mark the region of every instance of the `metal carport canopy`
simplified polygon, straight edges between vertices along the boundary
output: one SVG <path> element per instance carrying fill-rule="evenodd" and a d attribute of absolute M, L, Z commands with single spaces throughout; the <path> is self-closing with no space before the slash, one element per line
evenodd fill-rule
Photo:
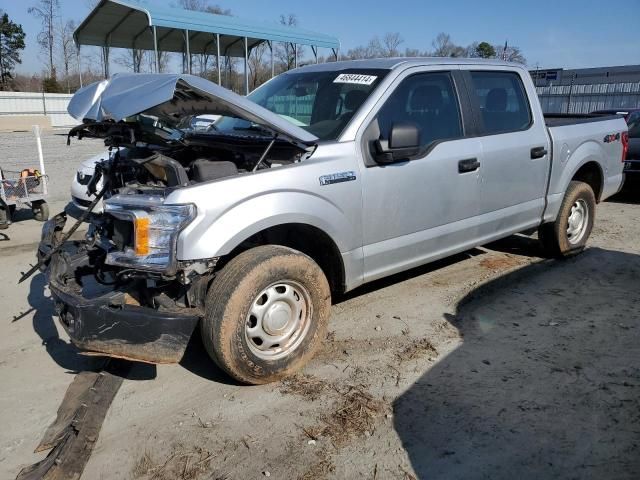
<path fill-rule="evenodd" d="M 185 52 L 185 45 L 188 39 L 188 51 L 192 54 L 204 53 L 217 54 L 216 40 L 219 34 L 220 44 L 220 53 L 226 56 L 245 57 L 244 39 L 247 38 L 247 50 L 265 41 L 296 44 L 327 48 L 337 50 L 340 44 L 337 38 L 327 35 L 296 28 L 204 12 L 142 4 L 133 1 L 111 0 L 102 0 L 73 33 L 76 45 L 109 46 L 119 48 L 132 48 L 154 50 L 154 26 L 156 31 L 158 51 Z"/>

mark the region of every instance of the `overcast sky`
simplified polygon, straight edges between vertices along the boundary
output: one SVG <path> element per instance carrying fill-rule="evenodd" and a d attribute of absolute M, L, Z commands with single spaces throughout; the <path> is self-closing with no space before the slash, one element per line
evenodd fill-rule
<path fill-rule="evenodd" d="M 521 48 L 531 68 L 563 67 L 568 68 L 640 64 L 640 49 L 637 32 L 640 15 L 640 0 L 628 0 L 613 3 L 585 0 L 539 0 L 535 1 L 451 0 L 446 1 L 414 0 L 375 1 L 343 0 L 302 1 L 298 0 L 222 0 L 212 2 L 230 10 L 235 16 L 274 22 L 282 12 L 297 14 L 301 28 L 329 34 L 340 38 L 343 51 L 368 42 L 373 35 L 382 35 L 386 32 L 400 32 L 405 42 L 400 46 L 429 50 L 433 39 L 439 32 L 449 33 L 457 44 L 466 45 L 476 40 L 502 45 L 506 41 Z M 22 24 L 27 36 L 21 72 L 39 72 L 43 67 L 43 56 L 39 54 L 36 38 L 40 27 L 39 21 L 27 13 L 28 7 L 36 4 L 37 0 L 0 0 L 0 8 L 8 13 L 11 19 Z M 60 0 L 63 17 L 81 21 L 89 11 L 86 0 Z M 172 1 L 148 0 L 149 4 L 171 5 Z"/>

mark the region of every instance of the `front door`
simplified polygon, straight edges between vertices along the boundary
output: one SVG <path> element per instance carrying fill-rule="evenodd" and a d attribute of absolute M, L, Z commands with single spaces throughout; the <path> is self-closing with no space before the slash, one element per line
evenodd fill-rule
<path fill-rule="evenodd" d="M 465 137 L 465 122 L 461 113 L 458 89 L 451 71 L 408 73 L 400 78 L 365 131 L 362 146 L 365 153 L 365 166 L 362 171 L 363 197 L 364 280 L 368 281 L 388 275 L 464 249 L 473 244 L 476 234 L 474 219 L 478 213 L 479 177 L 482 162 L 479 139 Z M 420 154 L 400 162 L 386 165 L 376 163 L 372 146 L 374 139 L 388 140 L 393 124 L 410 123 L 419 126 L 421 148 Z"/>

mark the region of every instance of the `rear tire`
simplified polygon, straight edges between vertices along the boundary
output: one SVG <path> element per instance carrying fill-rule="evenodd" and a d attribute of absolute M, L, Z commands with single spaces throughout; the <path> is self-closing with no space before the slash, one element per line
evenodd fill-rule
<path fill-rule="evenodd" d="M 44 222 L 48 220 L 49 216 L 49 205 L 44 201 L 40 200 L 32 202 L 32 210 L 34 217 L 37 221 Z"/>
<path fill-rule="evenodd" d="M 555 222 L 543 224 L 539 230 L 539 238 L 546 253 L 550 256 L 562 258 L 578 254 L 583 251 L 592 230 L 595 217 L 596 202 L 594 192 L 588 184 L 578 181 L 571 181 L 566 192 Z"/>
<path fill-rule="evenodd" d="M 296 250 L 280 246 L 266 245 L 247 250 L 230 261 L 219 273 L 211 284 L 207 297 L 205 315 L 201 323 L 201 333 L 206 350 L 217 365 L 234 378 L 246 384 L 262 384 L 275 381 L 292 374 L 303 367 L 313 356 L 325 336 L 331 305 L 330 289 L 326 278 L 319 266 L 309 257 Z"/>

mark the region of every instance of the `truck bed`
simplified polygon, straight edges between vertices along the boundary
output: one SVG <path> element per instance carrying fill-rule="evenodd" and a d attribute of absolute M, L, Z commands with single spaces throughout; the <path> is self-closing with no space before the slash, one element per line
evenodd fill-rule
<path fill-rule="evenodd" d="M 605 199 L 618 191 L 623 180 L 622 171 L 622 143 L 619 137 L 611 141 L 605 140 L 613 134 L 625 131 L 627 127 L 624 119 L 617 115 L 544 115 L 552 145 L 552 160 L 548 191 L 549 209 L 546 214 L 550 214 L 550 218 L 554 219 L 571 178 L 585 160 L 596 161 L 603 176 L 600 187 L 594 192 L 599 200 Z"/>
<path fill-rule="evenodd" d="M 565 126 L 595 122 L 620 118 L 618 115 L 588 114 L 566 114 L 555 113 L 551 114 L 544 114 L 545 122 L 548 127 Z"/>

